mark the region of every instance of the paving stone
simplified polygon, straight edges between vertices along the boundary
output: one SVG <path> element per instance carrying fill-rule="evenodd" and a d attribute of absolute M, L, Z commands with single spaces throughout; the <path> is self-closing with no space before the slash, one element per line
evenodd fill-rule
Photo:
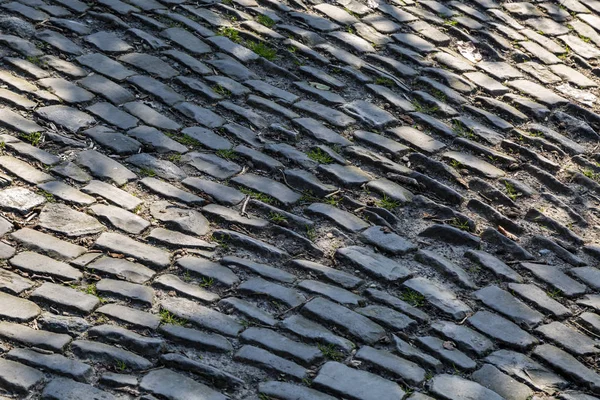
<path fill-rule="evenodd" d="M 72 310 L 86 314 L 90 313 L 101 301 L 95 296 L 78 291 L 68 287 L 47 282 L 43 284 L 34 290 L 31 295 L 33 299 L 36 299 L 42 302 L 49 303 L 57 307 Z"/>
<path fill-rule="evenodd" d="M 40 85 L 51 90 L 55 94 L 64 101 L 71 104 L 76 103 L 88 102 L 94 98 L 93 94 L 84 89 L 80 88 L 74 84 L 62 78 L 47 78 L 37 81 Z"/>
<path fill-rule="evenodd" d="M 478 330 L 501 342 L 518 349 L 526 349 L 537 343 L 537 339 L 521 329 L 516 325 L 509 321 L 495 314 L 485 311 L 480 311 L 468 318 L 469 323 Z"/>
<path fill-rule="evenodd" d="M 461 400 L 500 400 L 504 398 L 495 392 L 486 388 L 478 383 L 463 378 L 455 375 L 442 374 L 433 378 L 429 388 L 431 392 L 443 398 Z"/>
<path fill-rule="evenodd" d="M 211 51 L 211 47 L 186 30 L 181 28 L 170 28 L 161 32 L 161 35 L 171 41 L 177 44 L 186 50 L 194 54 L 198 55 L 210 52 Z"/>
<path fill-rule="evenodd" d="M 302 100 L 294 104 L 294 107 L 320 119 L 336 127 L 345 128 L 355 123 L 355 119 L 350 117 L 339 111 L 329 108 L 318 103 L 306 100 Z"/>
<path fill-rule="evenodd" d="M 95 311 L 124 322 L 133 326 L 143 329 L 150 329 L 154 330 L 157 329 L 160 323 L 160 318 L 153 314 L 116 304 L 106 304 Z"/>
<path fill-rule="evenodd" d="M 122 111 L 109 103 L 97 103 L 85 109 L 95 115 L 109 124 L 121 129 L 129 129 L 138 125 L 138 119 Z"/>
<path fill-rule="evenodd" d="M 136 333 L 117 326 L 109 325 L 104 324 L 92 327 L 88 332 L 88 337 L 93 338 L 99 338 L 104 341 L 111 343 L 119 344 L 124 347 L 132 350 L 140 354 L 152 356 L 160 354 L 164 350 L 165 342 L 163 339 L 143 336 Z"/>
<path fill-rule="evenodd" d="M 112 365 L 116 362 L 120 362 L 125 363 L 126 367 L 135 370 L 140 370 L 149 369 L 153 364 L 145 358 L 123 349 L 97 342 L 85 340 L 76 340 L 71 343 L 71 348 L 74 354 L 80 358 L 93 361 L 107 365 Z"/>
<path fill-rule="evenodd" d="M 232 179 L 232 182 L 258 192 L 263 193 L 274 198 L 276 200 L 286 206 L 289 206 L 295 203 L 300 199 L 301 195 L 293 191 L 284 185 L 280 183 L 258 175 L 247 173 L 246 174 L 240 175 Z"/>
<path fill-rule="evenodd" d="M 179 188 L 171 184 L 152 177 L 146 177 L 138 182 L 151 191 L 160 195 L 166 198 L 188 204 L 194 204 L 201 205 L 206 201 L 200 197 Z"/>
<path fill-rule="evenodd" d="M 38 324 L 44 329 L 59 333 L 64 333 L 75 336 L 87 330 L 90 325 L 86 320 L 80 317 L 58 315 L 45 312 L 37 320 Z"/>
<path fill-rule="evenodd" d="M 555 321 L 537 328 L 536 331 L 542 335 L 547 339 L 558 344 L 568 351 L 578 356 L 592 355 L 600 351 L 596 346 L 595 341 L 584 334 L 564 324 Z"/>
<path fill-rule="evenodd" d="M 374 226 L 364 230 L 361 234 L 361 239 L 366 242 L 377 247 L 385 252 L 396 255 L 403 254 L 416 250 L 416 246 L 404 238 L 390 231 L 386 228 L 378 226 Z"/>
<path fill-rule="evenodd" d="M 358 167 L 335 164 L 330 164 L 326 165 L 320 165 L 318 168 L 319 173 L 347 187 L 354 187 L 359 186 L 372 180 L 372 176 L 367 173 Z"/>
<path fill-rule="evenodd" d="M 242 168 L 234 162 L 223 159 L 214 154 L 195 152 L 190 152 L 183 157 L 183 160 L 198 170 L 219 179 L 227 179 L 241 172 Z"/>
<path fill-rule="evenodd" d="M 160 359 L 162 364 L 167 367 L 171 367 L 191 372 L 205 378 L 206 380 L 210 380 L 213 385 L 223 387 L 223 386 L 238 387 L 244 385 L 244 381 L 228 373 L 200 362 L 195 361 L 191 359 L 175 353 L 171 353 L 160 356 Z"/>
<path fill-rule="evenodd" d="M 453 263 L 442 256 L 427 250 L 419 250 L 415 255 L 415 259 L 421 263 L 431 266 L 439 270 L 448 275 L 453 279 L 457 281 L 461 286 L 472 289 L 477 288 L 469 276 L 464 269 Z"/>
<path fill-rule="evenodd" d="M 330 361 L 322 366 L 317 376 L 313 381 L 314 385 L 318 388 L 333 392 L 344 397 L 360 400 L 383 399 L 395 399 L 404 397 L 405 393 L 396 383 L 387 380 L 377 375 L 367 372 L 354 369 L 337 362 Z"/>
<path fill-rule="evenodd" d="M 579 268 L 573 268 L 569 270 L 570 275 L 571 274 L 591 287 L 597 290 L 600 286 L 600 272 L 597 268 L 589 267 L 581 267 Z"/>
<path fill-rule="evenodd" d="M 5 389 L 14 392 L 24 394 L 28 393 L 34 390 L 37 385 L 44 379 L 44 375 L 42 373 L 35 369 L 17 362 L 8 360 L 0 360 L 0 381 Z"/>
<path fill-rule="evenodd" d="M 137 179 L 136 175 L 118 162 L 94 150 L 86 150 L 78 154 L 77 159 L 78 164 L 89 169 L 91 174 L 96 177 L 109 180 L 115 183 L 116 185 L 121 186 L 130 181 Z"/>
<path fill-rule="evenodd" d="M 474 370 L 477 366 L 476 362 L 460 351 L 454 348 L 449 349 L 445 347 L 445 342 L 440 339 L 431 336 L 417 337 L 416 339 L 420 346 L 426 348 L 431 353 L 435 354 L 440 359 L 444 360 L 456 368 L 460 368 L 466 370 Z"/>
<path fill-rule="evenodd" d="M 213 302 L 219 300 L 220 297 L 216 294 L 208 291 L 195 285 L 185 282 L 178 278 L 176 275 L 166 274 L 158 277 L 155 281 L 155 283 L 190 297 L 206 302 Z"/>
<path fill-rule="evenodd" d="M 305 133 L 310 136 L 322 142 L 332 145 L 348 146 L 352 143 L 347 139 L 325 126 L 317 120 L 310 118 L 300 118 L 292 121 L 292 123 Z"/>
<path fill-rule="evenodd" d="M 120 234 L 109 232 L 105 232 L 97 239 L 95 245 L 98 247 L 106 249 L 116 253 L 120 253 L 128 255 L 148 264 L 158 267 L 167 267 L 170 263 L 170 254 L 162 250 L 134 240 L 126 236 Z"/>
<path fill-rule="evenodd" d="M 23 246 L 28 249 L 34 250 L 40 253 L 63 260 L 68 260 L 77 257 L 86 252 L 85 248 L 56 238 L 50 235 L 27 228 L 23 228 L 19 230 L 11 233 L 11 237 Z M 32 258 L 38 258 L 36 256 Z"/>
<path fill-rule="evenodd" d="M 141 126 L 127 131 L 127 134 L 140 142 L 149 148 L 154 150 L 159 153 L 166 153 L 170 152 L 183 153 L 187 152 L 187 148 L 169 137 L 160 131 L 152 127 L 145 126 Z"/>
<path fill-rule="evenodd" d="M 0 315 L 5 319 L 20 322 L 27 322 L 38 316 L 42 310 L 34 303 L 25 299 L 0 292 Z M 10 275 L 6 275 L 3 270 L 4 279 L 10 277 Z M 20 278 L 21 282 L 25 281 L 25 278 Z"/>
<path fill-rule="evenodd" d="M 100 196 L 112 203 L 127 210 L 133 210 L 137 207 L 142 204 L 142 200 L 128 193 L 109 184 L 96 180 L 92 180 L 89 184 L 82 188 L 82 191 L 94 195 Z"/>
<path fill-rule="evenodd" d="M 60 352 L 70 343 L 72 339 L 69 335 L 59 334 L 41 330 L 36 330 L 27 326 L 8 322 L 0 322 L 0 337 L 6 340 L 18 342 L 26 345 L 54 351 Z"/>
<path fill-rule="evenodd" d="M 257 274 L 263 277 L 285 283 L 293 283 L 297 278 L 292 274 L 282 270 L 276 267 L 272 267 L 268 265 L 255 262 L 248 259 L 232 256 L 226 256 L 219 261 L 234 270 L 240 268 Z"/>
<path fill-rule="evenodd" d="M 78 382 L 65 378 L 54 378 L 46 385 L 42 393 L 42 397 L 45 399 L 55 400 L 71 398 L 92 398 L 100 400 L 116 400 L 116 397 L 109 393 L 96 388 L 90 385 Z"/>
<path fill-rule="evenodd" d="M 422 151 L 429 153 L 433 153 L 445 148 L 444 144 L 419 131 L 419 130 L 409 127 L 399 127 L 388 130 L 388 132 L 393 135 L 399 140 L 410 146 L 413 146 Z"/>
<path fill-rule="evenodd" d="M 441 286 L 423 277 L 417 277 L 408 280 L 403 283 L 406 287 L 423 295 L 427 301 L 440 310 L 458 320 L 463 319 L 471 310 L 468 306 L 457 298 L 455 294 L 448 289 Z"/>
<path fill-rule="evenodd" d="M 365 343 L 374 343 L 382 339 L 385 331 L 382 327 L 363 316 L 342 306 L 336 304 L 325 299 L 318 297 L 308 302 L 302 309 L 302 312 L 333 325 Z"/>
<path fill-rule="evenodd" d="M 215 204 L 210 204 L 202 208 L 203 212 L 219 220 L 237 224 L 248 228 L 259 229 L 266 228 L 269 224 L 268 220 L 247 216 L 241 216 L 238 211 Z"/>
<path fill-rule="evenodd" d="M 152 289 L 142 285 L 136 284 L 118 280 L 114 280 L 106 278 L 97 283 L 96 286 L 97 291 L 103 294 L 107 294 L 119 297 L 123 297 L 134 302 L 144 303 L 151 306 L 154 298 L 154 292 Z"/>
<path fill-rule="evenodd" d="M 89 182 L 92 178 L 89 174 L 72 162 L 66 162 L 55 166 L 50 170 L 63 177 L 71 179 L 76 182 L 83 183 Z M 47 183 L 48 185 L 52 185 L 55 180 Z"/>
<path fill-rule="evenodd" d="M 507 350 L 498 350 L 486 357 L 485 361 L 495 366 L 500 370 L 510 375 L 514 376 L 527 383 L 536 389 L 546 391 L 551 393 L 564 387 L 568 383 L 566 381 L 543 366 L 539 364 L 523 354 Z"/>
<path fill-rule="evenodd" d="M 179 399 L 192 398 L 195 396 L 200 396 L 207 400 L 226 400 L 226 397 L 207 386 L 183 375 L 166 368 L 154 370 L 145 375 L 140 382 L 140 388 L 144 390 L 166 398 Z"/>
<path fill-rule="evenodd" d="M 208 109 L 198 106 L 192 103 L 187 102 L 183 102 L 175 106 L 176 109 L 184 115 L 195 120 L 196 122 L 209 128 L 216 128 L 221 126 L 226 123 L 226 120 L 221 117 L 217 114 Z M 265 126 L 258 126 L 259 128 L 263 128 Z M 222 104 L 223 102 L 219 103 Z"/>
<path fill-rule="evenodd" d="M 543 344 L 535 348 L 533 352 L 534 355 L 547 363 L 568 377 L 588 387 L 592 392 L 596 393 L 600 392 L 598 385 L 600 377 L 597 373 L 589 369 L 572 356 L 558 348 L 548 344 Z"/>
<path fill-rule="evenodd" d="M 540 279 L 552 286 L 556 289 L 561 291 L 566 297 L 573 297 L 585 293 L 586 289 L 586 286 L 570 278 L 556 267 L 542 264 L 526 263 L 519 264 Z"/>
<path fill-rule="evenodd" d="M 483 288 L 473 294 L 489 307 L 503 314 L 517 323 L 525 327 L 530 329 L 536 326 L 542 322 L 544 318 L 542 314 L 532 309 L 512 296 L 507 292 L 494 285 Z"/>
<path fill-rule="evenodd" d="M 509 289 L 525 299 L 535 304 L 539 308 L 546 312 L 554 315 L 559 318 L 563 318 L 567 316 L 571 315 L 571 311 L 560 303 L 548 296 L 545 291 L 532 284 L 521 284 L 509 283 Z"/>
<path fill-rule="evenodd" d="M 340 348 L 346 352 L 348 352 L 354 348 L 354 344 L 348 340 L 342 337 L 336 335 L 321 325 L 299 315 L 294 315 L 284 319 L 281 323 L 281 327 L 305 339 L 316 341 Z"/>
<path fill-rule="evenodd" d="M 271 330 L 267 329 L 251 327 L 243 332 L 240 337 L 244 341 L 250 343 L 259 345 L 267 348 L 274 353 L 279 354 L 285 357 L 290 357 L 305 365 L 309 365 L 322 357 L 322 353 L 318 348 L 294 341 Z"/>
<path fill-rule="evenodd" d="M 264 311 L 253 304 L 244 300 L 233 297 L 230 297 L 219 301 L 219 307 L 226 312 L 230 313 L 234 312 L 248 318 L 249 320 L 257 322 L 265 326 L 275 326 L 278 321 L 270 314 Z"/>
<path fill-rule="evenodd" d="M 266 396 L 271 396 L 285 400 L 333 400 L 333 397 L 309 388 L 285 382 L 273 381 L 268 381 L 259 383 L 259 393 L 260 393 Z"/>
<path fill-rule="evenodd" d="M 47 202 L 45 198 L 23 187 L 14 187 L 6 189 L 0 191 L 0 207 L 5 210 L 10 211 L 18 212 L 22 214 L 28 214 L 33 209 Z"/>
<path fill-rule="evenodd" d="M 35 37 L 40 40 L 46 43 L 60 51 L 62 51 L 71 55 L 79 55 L 83 54 L 83 49 L 79 46 L 61 34 L 48 29 L 36 32 Z"/>
<path fill-rule="evenodd" d="M 50 181 L 37 186 L 41 189 L 64 201 L 76 204 L 81 206 L 92 205 L 96 200 L 92 197 L 87 195 L 72 187 L 60 181 Z"/>
<path fill-rule="evenodd" d="M 6 108 L 2 108 L 0 111 L 0 115 L 3 125 L 7 126 L 21 132 L 28 133 L 41 132 L 45 130 L 33 121 L 29 120 L 14 112 Z"/>
<path fill-rule="evenodd" d="M 463 255 L 467 258 L 489 270 L 496 275 L 514 282 L 521 282 L 524 280 L 520 275 L 499 259 L 486 252 L 475 250 L 469 250 Z"/>
<path fill-rule="evenodd" d="M 306 298 L 301 292 L 281 285 L 269 282 L 261 278 L 252 278 L 247 280 L 237 287 L 240 291 L 259 296 L 263 295 L 274 299 L 279 302 L 286 304 L 291 307 L 296 307 L 305 302 Z"/>
<path fill-rule="evenodd" d="M 26 364 L 30 366 L 68 377 L 81 382 L 89 382 L 93 375 L 93 369 L 88 365 L 79 361 L 70 359 L 58 354 L 46 354 L 28 349 L 14 348 L 6 354 L 7 358 Z"/>
<path fill-rule="evenodd" d="M 167 105 L 172 107 L 172 106 L 185 100 L 185 98 L 180 94 L 176 92 L 167 85 L 151 77 L 138 75 L 127 78 L 127 81 L 133 84 L 145 92 L 157 97 Z"/>
<path fill-rule="evenodd" d="M 39 214 L 39 223 L 43 228 L 69 236 L 78 236 L 94 234 L 104 231 L 105 227 L 94 218 L 84 213 L 78 212 L 63 204 L 51 203 L 47 203 Z"/>
<path fill-rule="evenodd" d="M 558 105 L 563 104 L 568 101 L 562 97 L 557 95 L 552 91 L 542 86 L 530 81 L 524 80 L 515 80 L 507 83 L 508 86 L 513 88 L 523 93 L 532 97 L 539 102 L 543 104 L 547 105 L 551 107 Z"/>
<path fill-rule="evenodd" d="M 142 153 L 129 156 L 126 161 L 138 167 L 142 171 L 149 171 L 157 176 L 166 180 L 179 181 L 186 178 L 187 174 L 183 170 L 173 163 L 169 161 L 156 158 L 146 153 Z"/>
<path fill-rule="evenodd" d="M 123 105 L 123 107 L 126 111 L 135 116 L 149 125 L 160 129 L 171 130 L 177 130 L 182 127 L 176 122 L 161 114 L 152 108 L 140 102 L 130 102 Z"/>
<path fill-rule="evenodd" d="M 172 339 L 203 349 L 208 349 L 212 351 L 223 352 L 230 352 L 234 350 L 230 342 L 224 337 L 218 334 L 208 333 L 189 328 L 183 327 L 178 325 L 162 324 L 159 329 L 160 332 Z"/>
<path fill-rule="evenodd" d="M 153 203 L 150 207 L 150 212 L 153 218 L 165 223 L 167 227 L 186 233 L 188 233 L 200 236 L 206 235 L 209 231 L 209 222 L 200 212 L 190 209 L 179 207 L 166 201 L 160 201 Z"/>
<path fill-rule="evenodd" d="M 243 330 L 243 327 L 234 319 L 226 315 L 212 309 L 208 308 L 186 299 L 174 298 L 166 298 L 161 301 L 161 307 L 173 314 L 203 328 L 217 332 L 224 335 L 235 336 Z"/>
<path fill-rule="evenodd" d="M 115 227 L 131 234 L 138 234 L 140 233 L 150 226 L 150 223 L 137 215 L 124 210 L 118 207 L 107 205 L 97 204 L 90 207 L 92 213 L 101 219 L 109 222 Z"/>
<path fill-rule="evenodd" d="M 188 257 L 179 258 L 177 261 L 177 265 L 188 272 L 191 272 L 202 276 L 211 279 L 226 286 L 232 286 L 239 283 L 239 278 L 228 268 L 215 263 L 211 261 L 196 257 Z"/>
<path fill-rule="evenodd" d="M 530 397 L 534 394 L 530 388 L 507 375 L 503 373 L 493 366 L 489 364 L 485 364 L 471 376 L 474 381 L 501 395 L 504 399 L 520 399 Z"/>
<path fill-rule="evenodd" d="M 10 271 L 4 269 L 0 269 L 0 288 L 2 291 L 17 295 L 30 288 L 34 285 L 33 281 L 19 275 Z M 12 253 L 10 256 L 12 257 Z"/>
<path fill-rule="evenodd" d="M 395 331 L 402 331 L 412 327 L 416 324 L 414 320 L 401 313 L 389 308 L 377 305 L 370 305 L 362 308 L 356 309 L 355 311 Z"/>
<path fill-rule="evenodd" d="M 37 253 L 26 251 L 20 253 L 9 260 L 10 264 L 19 269 L 36 274 L 46 275 L 58 278 L 64 280 L 79 280 L 82 276 L 81 272 L 65 263 L 58 261 Z"/>
<path fill-rule="evenodd" d="M 184 185 L 192 189 L 205 193 L 215 199 L 218 203 L 230 205 L 235 205 L 240 203 L 244 199 L 244 195 L 239 191 L 231 187 L 222 185 L 218 183 L 193 177 L 194 178 L 189 177 L 181 181 Z"/>
<path fill-rule="evenodd" d="M 25 181 L 32 184 L 38 184 L 53 180 L 52 176 L 41 171 L 25 162 L 10 156 L 0 156 L 0 167 L 1 167 Z M 12 196 L 16 195 L 20 197 L 26 192 L 20 191 L 21 192 L 11 191 Z"/>
<path fill-rule="evenodd" d="M 348 262 L 353 266 L 362 270 L 368 274 L 390 281 L 404 280 L 410 277 L 412 274 L 407 268 L 393 260 L 382 255 L 376 253 L 366 247 L 354 246 L 341 248 L 336 251 L 336 257 Z"/>
<path fill-rule="evenodd" d="M 358 232 L 368 227 L 369 225 L 361 219 L 347 212 L 328 204 L 320 203 L 313 203 L 305 210 L 309 213 L 321 216 L 331 220 L 338 225 L 352 232 Z"/>

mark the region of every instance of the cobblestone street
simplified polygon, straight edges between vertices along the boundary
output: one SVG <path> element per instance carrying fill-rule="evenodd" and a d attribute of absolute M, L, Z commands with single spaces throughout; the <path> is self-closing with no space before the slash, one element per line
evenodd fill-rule
<path fill-rule="evenodd" d="M 103 400 L 599 400 L 600 392 L 600 181 L 600 15 L 600 0 L 533 0 L 529 2 L 402 0 L 0 0 L 0 399 Z"/>

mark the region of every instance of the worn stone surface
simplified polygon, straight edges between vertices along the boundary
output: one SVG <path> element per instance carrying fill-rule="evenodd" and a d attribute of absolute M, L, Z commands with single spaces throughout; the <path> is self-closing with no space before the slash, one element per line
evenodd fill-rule
<path fill-rule="evenodd" d="M 0 142 L 0 268 L 0 335 L 6 346 L 3 359 L 20 364 L 0 372 L 3 396 L 60 399 L 164 398 L 169 399 L 332 399 L 525 399 L 529 397 L 590 400 L 599 394 L 595 362 L 600 324 L 598 224 L 598 77 L 600 6 L 593 0 L 553 2 L 437 1 L 265 1 L 101 0 L 87 4 L 79 0 L 6 0 L 1 5 Z M 473 373 L 448 376 L 455 369 Z"/>

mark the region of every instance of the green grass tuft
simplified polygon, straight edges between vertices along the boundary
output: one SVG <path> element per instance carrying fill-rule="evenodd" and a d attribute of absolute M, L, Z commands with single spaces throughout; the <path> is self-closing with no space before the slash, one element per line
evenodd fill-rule
<path fill-rule="evenodd" d="M 322 164 L 329 164 L 333 162 L 334 161 L 332 157 L 320 148 L 315 148 L 308 152 L 307 155 L 308 157 L 313 160 Z"/>
<path fill-rule="evenodd" d="M 256 19 L 257 19 L 258 22 L 266 27 L 270 28 L 274 26 L 275 25 L 275 21 L 273 19 L 266 15 L 258 15 Z"/>
<path fill-rule="evenodd" d="M 415 307 L 421 307 L 425 305 L 425 297 L 421 294 L 411 289 L 406 289 L 401 293 L 400 298 L 407 303 Z"/>
<path fill-rule="evenodd" d="M 162 309 L 159 314 L 162 323 L 183 326 L 187 324 L 189 322 L 185 319 L 177 317 L 168 311 L 169 310 Z"/>
<path fill-rule="evenodd" d="M 248 41 L 246 44 L 248 48 L 260 56 L 266 59 L 271 61 L 275 59 L 277 54 L 277 51 L 269 46 L 262 42 L 258 42 Z"/>

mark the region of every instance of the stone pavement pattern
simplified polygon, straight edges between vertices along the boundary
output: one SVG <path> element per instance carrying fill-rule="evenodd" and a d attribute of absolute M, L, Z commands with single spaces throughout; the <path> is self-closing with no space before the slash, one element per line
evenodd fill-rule
<path fill-rule="evenodd" d="M 530 2 L 374 0 L 206 0 L 0 0 L 0 398 L 39 399 L 294 399 L 594 400 L 599 397 L 600 261 L 600 177 L 598 93 L 600 46 L 600 2 L 595 0 L 534 1 Z"/>

